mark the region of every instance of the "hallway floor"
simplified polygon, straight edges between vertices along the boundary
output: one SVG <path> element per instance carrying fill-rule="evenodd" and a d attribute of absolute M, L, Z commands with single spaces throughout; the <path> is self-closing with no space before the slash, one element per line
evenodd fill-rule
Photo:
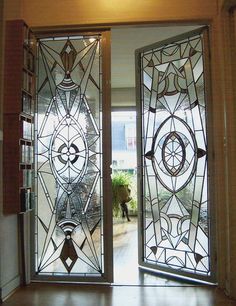
<path fill-rule="evenodd" d="M 99 306 L 150 306 L 154 305 L 163 306 L 231 306 L 236 306 L 236 301 L 230 300 L 219 290 L 214 287 L 200 287 L 196 286 L 192 287 L 149 287 L 127 286 L 82 285 L 44 284 L 35 283 L 20 289 L 3 303 L 4 306 L 17 306 L 21 305 L 28 306 Z"/>
<path fill-rule="evenodd" d="M 138 268 L 138 252 L 137 229 L 137 218 L 132 216 L 131 218 L 131 222 L 127 222 L 126 219 L 119 218 L 114 220 L 113 227 L 113 241 L 114 263 L 114 285 L 130 285 L 153 286 L 195 286 L 196 282 L 185 280 L 178 278 L 169 276 L 168 278 L 163 274 L 143 270 Z"/>
<path fill-rule="evenodd" d="M 17 306 L 21 305 L 28 306 L 89 306 L 150 306 L 154 305 L 163 306 L 236 306 L 236 301 L 227 298 L 222 291 L 213 286 L 202 285 L 191 282 L 166 277 L 152 273 L 143 271 L 138 269 L 137 258 L 137 225 L 136 221 L 133 217 L 131 222 L 127 222 L 120 220 L 114 223 L 114 284 L 110 286 L 109 285 L 65 284 L 35 283 L 19 289 L 2 304 L 5 306 Z"/>

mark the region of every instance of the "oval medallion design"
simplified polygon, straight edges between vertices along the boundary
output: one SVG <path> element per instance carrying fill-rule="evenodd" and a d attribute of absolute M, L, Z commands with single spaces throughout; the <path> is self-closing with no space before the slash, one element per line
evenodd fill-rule
<path fill-rule="evenodd" d="M 167 172 L 171 175 L 175 176 L 179 174 L 183 168 L 186 156 L 185 146 L 184 142 L 182 138 L 178 133 L 174 131 L 175 132 L 170 132 L 168 136 L 166 137 L 164 136 L 165 138 L 162 149 L 162 157 L 163 163 Z"/>
<path fill-rule="evenodd" d="M 51 167 L 57 182 L 65 191 L 69 193 L 73 191 L 73 186 L 81 180 L 85 172 L 88 159 L 88 148 L 86 139 L 82 128 L 79 123 L 74 120 L 70 115 L 65 116 L 56 128 L 51 141 L 49 154 Z"/>
<path fill-rule="evenodd" d="M 165 188 L 171 192 L 177 192 L 186 186 L 189 182 L 194 174 L 197 163 L 197 144 L 193 133 L 190 128 L 182 119 L 175 116 L 170 116 L 163 122 L 157 130 L 153 139 L 151 150 L 145 154 L 145 157 L 151 160 L 154 172 L 159 181 Z"/>

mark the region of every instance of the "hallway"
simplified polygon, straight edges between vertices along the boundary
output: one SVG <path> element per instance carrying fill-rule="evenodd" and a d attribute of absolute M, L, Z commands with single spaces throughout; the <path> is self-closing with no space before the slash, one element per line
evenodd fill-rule
<path fill-rule="evenodd" d="M 34 283 L 29 286 L 21 288 L 6 301 L 2 304 L 5 306 L 16 306 L 20 305 L 29 306 L 37 306 L 41 305 L 46 306 L 78 306 L 120 306 L 124 305 L 133 306 L 149 306 L 153 305 L 164 306 L 197 306 L 201 305 L 208 306 L 236 306 L 236 301 L 231 300 L 224 295 L 223 292 L 213 287 L 203 286 L 205 287 L 149 287 L 127 286 L 81 285 L 45 284 Z"/>

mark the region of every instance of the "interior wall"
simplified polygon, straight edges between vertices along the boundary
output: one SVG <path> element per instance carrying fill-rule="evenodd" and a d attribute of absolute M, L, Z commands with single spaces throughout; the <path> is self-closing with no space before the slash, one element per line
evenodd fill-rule
<path fill-rule="evenodd" d="M 0 216 L 1 216 L 2 206 L 2 135 L 2 101 L 3 95 L 2 91 L 3 85 L 3 76 L 2 72 L 3 62 L 3 54 L 2 50 L 3 42 L 3 2 L 0 2 Z M 0 288 L 2 288 L 2 273 L 1 264 L 0 267 Z M 1 237 L 0 240 L 0 251 L 2 248 Z M 0 303 L 2 298 L 1 289 L 0 290 Z M 0 263 L 2 257 L 1 250 L 0 252 Z M 1 221 L 1 217 L 0 218 L 0 223 Z"/>
<path fill-rule="evenodd" d="M 162 22 L 179 20 L 192 21 L 197 19 L 204 20 L 211 19 L 215 14 L 217 9 L 216 0 L 184 0 L 172 1 L 160 0 L 156 1 L 148 0 L 128 0 L 124 1 L 116 0 L 97 0 L 96 2 L 93 0 L 66 0 L 49 1 L 47 0 L 22 0 L 22 10 L 25 21 L 33 27 L 46 26 L 65 25 L 110 24 L 125 22 L 139 22 L 164 21 Z"/>
<path fill-rule="evenodd" d="M 215 228 L 215 252 L 214 257 L 216 264 L 217 281 L 220 288 L 225 289 L 226 283 L 227 250 L 227 246 L 225 237 L 227 236 L 227 222 L 225 206 L 226 202 L 225 177 L 226 176 L 224 160 L 225 148 L 224 139 L 225 141 L 225 110 L 222 101 L 223 88 L 222 83 L 221 68 L 220 64 L 222 60 L 221 45 L 221 41 L 219 33 L 220 29 L 218 18 L 215 18 L 211 25 L 210 36 L 210 50 L 211 62 L 210 60 L 211 69 L 210 74 L 212 87 L 211 89 L 212 103 L 208 112 L 208 116 L 212 125 L 210 127 L 208 123 L 208 127 L 211 132 L 208 136 L 210 144 L 208 148 L 212 147 L 212 168 L 210 172 L 210 175 L 212 179 L 211 201 L 215 208 L 212 212 L 214 220 L 213 225 Z"/>
<path fill-rule="evenodd" d="M 235 0 L 218 0 L 218 11 L 222 11 L 224 8 L 224 10 L 228 10 L 232 7 L 235 6 Z"/>
<path fill-rule="evenodd" d="M 231 292 L 234 292 L 234 297 L 236 297 L 236 260 L 235 256 L 236 252 L 236 242 L 235 244 L 236 236 L 236 207 L 235 203 L 236 191 L 236 178 L 235 180 L 236 166 L 235 160 L 236 152 L 236 146 L 235 137 L 230 141 L 233 141 L 233 146 L 231 164 L 232 162 L 234 166 L 233 170 L 231 167 L 231 172 L 234 178 L 234 183 L 230 185 L 233 190 L 231 200 L 230 199 L 231 207 L 230 219 L 229 221 L 230 235 L 229 235 L 231 243 L 231 259 L 232 263 L 231 268 L 232 277 L 231 282 Z M 235 5 L 232 13 L 230 22 L 232 22 L 232 28 L 230 41 L 232 42 L 231 49 L 230 47 L 231 53 L 231 59 L 232 79 L 231 83 L 232 87 L 232 103 L 234 110 L 233 114 L 231 114 L 231 118 L 233 122 L 233 135 L 236 136 L 236 123 L 235 119 L 236 111 L 236 71 L 236 63 L 235 59 L 236 49 L 236 0 L 233 5 Z M 231 137 L 231 134 L 228 136 Z"/>
<path fill-rule="evenodd" d="M 135 92 L 135 88 L 113 88 L 111 91 L 111 106 L 114 107 L 135 107 L 136 105 Z"/>
<path fill-rule="evenodd" d="M 4 0 L 0 2 L 4 2 L 4 18 L 7 20 L 21 19 L 22 17 L 22 0 Z"/>
<path fill-rule="evenodd" d="M 222 233 L 222 241 L 225 240 L 225 246 L 219 249 L 219 256 L 225 260 L 225 285 L 226 293 L 236 299 L 236 246 L 235 242 L 236 238 L 236 207 L 235 203 L 236 193 L 236 165 L 235 160 L 236 144 L 235 140 L 236 134 L 236 102 L 236 90 L 235 86 L 236 80 L 236 66 L 235 62 L 236 44 L 236 0 L 220 0 L 218 10 L 218 31 L 220 38 L 220 44 L 218 48 L 220 55 L 219 65 L 222 90 L 222 104 L 224 105 L 225 117 L 225 127 L 224 150 L 225 172 L 226 196 L 223 200 L 223 206 L 219 215 L 225 216 L 221 222 L 225 222 L 225 227 L 220 228 L 225 229 Z"/>

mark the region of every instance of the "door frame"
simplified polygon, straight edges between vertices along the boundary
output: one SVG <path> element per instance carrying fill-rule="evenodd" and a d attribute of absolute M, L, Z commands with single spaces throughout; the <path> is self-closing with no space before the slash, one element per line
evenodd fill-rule
<path fill-rule="evenodd" d="M 103 24 L 92 24 L 68 26 L 59 26 L 33 27 L 31 28 L 38 39 L 39 38 L 51 34 L 60 35 L 64 33 L 72 33 L 96 31 L 100 31 L 109 32 L 111 28 L 121 27 L 123 28 L 139 26 L 162 26 L 163 24 L 167 25 L 168 21 L 167 19 L 164 23 L 159 21 L 147 22 L 138 21 L 132 22 L 123 22 L 112 24 L 108 24 L 104 26 Z M 216 21 L 207 19 L 197 19 L 192 21 L 183 21 L 175 20 L 168 23 L 170 27 L 177 25 L 179 26 L 183 25 L 205 25 L 209 27 L 209 31 L 210 41 L 209 46 L 213 48 L 212 36 L 216 35 L 213 26 Z M 212 268 L 214 264 L 214 275 L 216 275 L 216 243 L 212 243 L 212 247 L 214 250 L 214 259 L 212 263 Z M 112 235 L 112 211 L 108 211 L 108 213 L 106 220 L 111 229 L 111 237 Z M 108 250 L 107 256 L 112 258 L 113 263 L 113 250 L 111 248 L 110 243 L 106 241 L 106 247 Z M 109 279 L 113 276 L 113 264 L 107 268 L 108 274 L 106 280 Z M 212 127 L 213 119 L 212 120 L 213 115 L 208 116 L 211 117 L 211 126 L 208 133 L 212 136 L 216 135 L 215 134 Z M 110 68 L 110 62 L 105 65 L 105 69 L 106 73 L 110 74 L 111 66 Z M 106 94 L 106 103 L 108 108 L 111 94 Z M 216 214 L 215 212 L 217 208 L 215 207 L 211 213 L 213 218 L 216 220 Z M 214 164 L 215 166 L 214 158 L 215 157 L 211 157 L 211 164 L 214 171 Z M 108 171 L 107 173 L 111 173 L 110 164 L 108 167 L 108 161 L 106 167 Z M 106 53 L 108 57 L 110 57 L 111 51 L 109 47 Z M 31 247 L 31 257 L 34 263 L 34 254 Z M 214 195 L 211 197 L 212 201 L 218 199 Z M 213 233 L 215 233 L 217 227 L 212 225 L 213 229 Z M 34 244 L 34 237 L 31 237 L 31 245 Z M 32 276 L 32 280 L 37 280 L 33 272 Z M 213 152 L 214 148 L 210 148 L 211 152 L 210 155 L 213 156 Z M 110 79 L 105 87 L 110 87 Z M 215 180 L 213 177 L 212 184 L 216 183 L 217 177 Z M 45 279 L 41 279 L 46 281 L 50 280 L 47 276 Z M 213 106 L 209 104 L 209 108 L 213 110 Z M 32 220 L 31 224 L 35 223 Z M 138 108 L 136 108 L 137 112 L 138 114 Z M 212 69 L 208 66 L 209 70 Z M 216 206 L 219 206 L 218 202 Z M 111 281 L 105 281 L 109 283 Z M 108 113 L 109 111 L 107 107 L 107 109 Z M 107 122 L 108 126 L 110 124 Z M 111 197 L 111 194 L 108 196 Z"/>
<path fill-rule="evenodd" d="M 81 35 L 101 35 L 102 63 L 102 117 L 101 121 L 102 127 L 102 139 L 106 139 L 106 141 L 102 141 L 102 177 L 103 203 L 102 207 L 103 215 L 103 220 L 101 220 L 101 225 L 103 228 L 103 249 L 102 253 L 104 254 L 103 261 L 104 273 L 100 276 L 85 276 L 63 275 L 59 277 L 50 275 L 37 275 L 35 271 L 35 255 L 34 251 L 35 247 L 35 241 L 34 237 L 35 233 L 35 213 L 33 212 L 31 216 L 31 237 L 30 241 L 31 247 L 31 281 L 48 281 L 56 283 L 58 282 L 77 283 L 102 283 L 109 284 L 113 282 L 113 242 L 112 205 L 110 205 L 112 196 L 111 191 L 107 186 L 111 185 L 111 102 L 111 57 L 110 30 L 108 27 L 101 29 L 92 28 L 86 29 L 77 28 L 73 29 L 59 28 L 52 27 L 54 28 L 37 30 L 32 29 L 37 41 L 41 38 L 50 37 L 57 37 Z"/>
<path fill-rule="evenodd" d="M 198 29 L 181 34 L 140 48 L 135 51 L 136 92 L 136 99 L 139 104 L 137 107 L 137 136 L 142 134 L 142 113 L 141 96 L 140 79 L 141 75 L 140 66 L 141 63 L 139 54 L 148 50 L 160 47 L 183 40 L 187 37 L 193 36 L 202 33 L 203 35 L 203 45 L 204 51 L 203 55 L 204 67 L 204 80 L 206 107 L 206 132 L 208 154 L 207 155 L 208 164 L 207 168 L 209 173 L 208 188 L 209 199 L 208 210 L 211 220 L 209 226 L 209 245 L 211 273 L 210 277 L 197 274 L 192 274 L 193 278 L 191 277 L 191 273 L 177 270 L 177 273 L 171 271 L 166 267 L 160 267 L 155 268 L 154 265 L 148 263 L 144 263 L 143 258 L 144 257 L 143 250 L 144 241 L 143 230 L 143 215 L 142 217 L 143 206 L 142 202 L 143 196 L 142 192 L 143 190 L 143 171 L 142 148 L 142 144 L 141 137 L 137 137 L 137 161 L 138 165 L 137 170 L 138 185 L 137 183 L 138 201 L 138 237 L 139 267 L 145 270 L 173 276 L 179 278 L 183 278 L 212 284 L 216 283 L 216 277 L 217 273 L 216 269 L 217 265 L 216 260 L 216 217 L 214 205 L 214 191 L 213 185 L 214 167 L 213 132 L 213 125 L 212 110 L 213 106 L 212 99 L 211 73 L 210 52 L 210 33 L 209 26 L 198 27 Z"/>

